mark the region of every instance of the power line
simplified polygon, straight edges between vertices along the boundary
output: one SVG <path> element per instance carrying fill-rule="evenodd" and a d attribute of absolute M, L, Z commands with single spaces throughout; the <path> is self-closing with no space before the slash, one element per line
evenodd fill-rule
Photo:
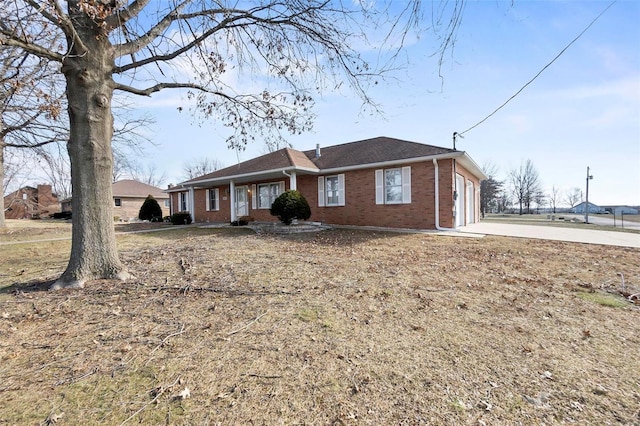
<path fill-rule="evenodd" d="M 479 122 L 462 132 L 453 133 L 460 137 L 486 121 L 500 110 L 516 97 L 529 85 L 535 80 L 550 66 L 572 45 L 607 11 L 612 6 L 618 1 L 614 0 L 598 15 L 568 44 L 548 63 L 532 78 L 514 94 L 492 112 Z"/>

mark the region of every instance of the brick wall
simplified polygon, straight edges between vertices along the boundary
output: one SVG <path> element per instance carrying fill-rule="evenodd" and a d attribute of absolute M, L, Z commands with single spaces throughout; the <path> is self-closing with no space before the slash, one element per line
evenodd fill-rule
<path fill-rule="evenodd" d="M 5 218 L 10 219 L 20 219 L 38 217 L 45 218 L 54 213 L 60 211 L 60 207 L 57 197 L 53 194 L 51 185 L 38 185 L 37 188 L 25 187 L 20 189 L 4 198 L 4 202 L 5 208 L 11 208 L 5 212 Z"/>
<path fill-rule="evenodd" d="M 146 197 L 116 197 L 114 199 L 113 212 L 114 220 L 128 221 L 137 219 L 140 209 L 146 198 Z M 162 210 L 163 217 L 169 215 L 169 208 L 164 206 L 164 199 L 156 199 Z M 115 203 L 115 199 L 120 199 L 121 205 L 116 207 Z"/>
<path fill-rule="evenodd" d="M 332 224 L 402 228 L 435 229 L 435 175 L 434 166 L 431 161 L 407 164 L 411 167 L 411 204 L 395 204 L 377 205 L 375 198 L 375 168 L 356 170 L 345 172 L 345 206 L 318 207 L 318 175 L 297 175 L 297 187 L 307 200 L 311 209 L 310 221 Z M 439 226 L 447 228 L 454 228 L 454 207 L 453 194 L 455 177 L 453 159 L 438 160 L 439 176 Z M 195 202 L 195 222 L 217 222 L 228 223 L 231 219 L 229 185 L 219 187 L 220 211 L 206 211 L 206 189 L 198 189 L 194 190 Z M 278 221 L 275 217 L 271 216 L 268 209 L 254 209 L 249 195 L 249 215 L 259 222 Z M 465 177 L 465 185 L 468 179 L 474 183 L 474 189 L 479 188 L 479 182 L 465 169 L 457 163 L 455 172 Z M 179 193 L 171 193 L 172 212 L 179 211 Z M 251 185 L 282 181 L 283 179 L 266 181 L 257 181 L 247 185 L 250 190 L 255 190 Z M 289 189 L 289 178 L 284 178 L 285 189 Z M 475 215 L 477 220 L 479 202 L 477 198 Z M 462 198 L 467 196 L 464 187 L 460 192 Z"/>

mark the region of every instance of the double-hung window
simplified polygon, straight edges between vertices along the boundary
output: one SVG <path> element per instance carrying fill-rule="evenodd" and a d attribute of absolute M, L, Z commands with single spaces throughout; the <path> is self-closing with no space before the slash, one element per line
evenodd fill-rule
<path fill-rule="evenodd" d="M 219 188 L 206 189 L 206 211 L 219 211 Z"/>
<path fill-rule="evenodd" d="M 261 184 L 257 185 L 257 190 L 258 192 L 257 197 L 258 209 L 270 209 L 272 204 L 279 195 L 283 192 L 284 188 L 284 182 L 277 182 L 273 183 Z"/>
<path fill-rule="evenodd" d="M 376 204 L 407 204 L 411 203 L 411 166 L 397 168 L 375 170 L 376 200 Z"/>
<path fill-rule="evenodd" d="M 329 206 L 345 206 L 345 174 L 338 174 L 340 175 L 324 176 L 320 176 L 318 179 L 318 204 L 320 207 Z"/>

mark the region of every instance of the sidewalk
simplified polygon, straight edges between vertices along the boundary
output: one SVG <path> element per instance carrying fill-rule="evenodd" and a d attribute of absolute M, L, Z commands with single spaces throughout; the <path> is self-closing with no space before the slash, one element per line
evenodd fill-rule
<path fill-rule="evenodd" d="M 592 244 L 608 245 L 625 247 L 640 248 L 640 234 L 623 232 L 580 229 L 551 226 L 523 225 L 499 223 L 490 223 L 482 222 L 459 228 L 459 232 L 463 233 L 506 236 L 515 237 L 539 239 L 573 242 Z"/>

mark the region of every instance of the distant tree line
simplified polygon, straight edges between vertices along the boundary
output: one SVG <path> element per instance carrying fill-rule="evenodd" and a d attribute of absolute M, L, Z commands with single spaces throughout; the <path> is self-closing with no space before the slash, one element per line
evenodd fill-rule
<path fill-rule="evenodd" d="M 542 208 L 555 214 L 560 205 L 568 205 L 571 209 L 584 200 L 581 188 L 575 187 L 564 193 L 555 184 L 547 194 L 543 189 L 539 174 L 531 160 L 527 159 L 521 162 L 520 166 L 509 171 L 505 180 L 498 180 L 498 167 L 492 163 L 486 163 L 483 167 L 483 171 L 489 178 L 481 182 L 480 189 L 480 205 L 482 218 L 487 213 L 506 213 L 504 212 L 523 214 L 539 213 Z"/>

